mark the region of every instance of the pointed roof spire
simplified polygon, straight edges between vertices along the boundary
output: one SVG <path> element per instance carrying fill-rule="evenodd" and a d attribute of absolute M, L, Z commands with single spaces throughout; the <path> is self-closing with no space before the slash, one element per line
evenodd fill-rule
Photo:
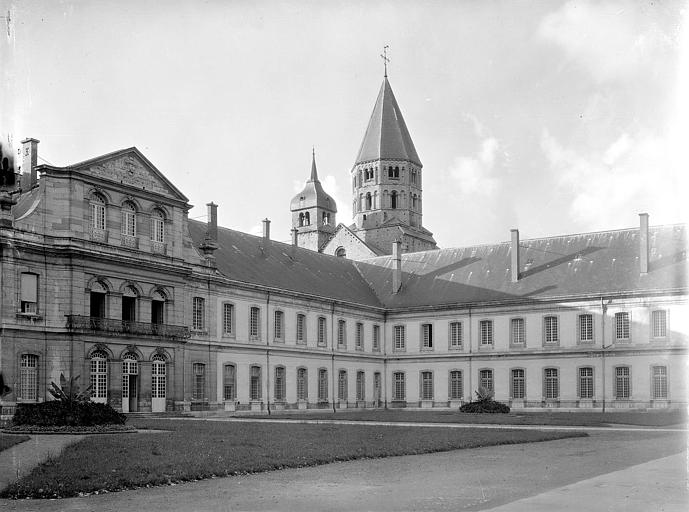
<path fill-rule="evenodd" d="M 333 213 L 337 213 L 337 208 L 334 199 L 325 192 L 318 178 L 315 160 L 315 148 L 312 148 L 312 160 L 311 173 L 309 178 L 306 182 L 303 190 L 292 199 L 290 209 L 294 211 L 306 209 L 314 207 L 322 208 Z"/>
<path fill-rule="evenodd" d="M 405 160 L 422 166 L 409 133 L 407 127 L 386 75 L 383 81 L 364 137 L 354 165 L 365 162 L 384 159 Z"/>
<path fill-rule="evenodd" d="M 318 178 L 316 165 L 315 158 L 315 147 L 312 147 L 312 162 L 311 173 L 309 181 L 315 182 L 319 181 Z"/>

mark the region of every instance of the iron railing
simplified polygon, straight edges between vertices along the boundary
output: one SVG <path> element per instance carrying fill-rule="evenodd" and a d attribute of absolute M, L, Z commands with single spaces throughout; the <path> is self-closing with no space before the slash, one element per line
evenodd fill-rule
<path fill-rule="evenodd" d="M 156 336 L 168 338 L 190 338 L 190 331 L 187 326 L 172 325 L 120 320 L 107 318 L 94 317 L 79 315 L 67 315 L 67 328 L 74 331 L 95 331 L 113 334 L 123 334 Z"/>

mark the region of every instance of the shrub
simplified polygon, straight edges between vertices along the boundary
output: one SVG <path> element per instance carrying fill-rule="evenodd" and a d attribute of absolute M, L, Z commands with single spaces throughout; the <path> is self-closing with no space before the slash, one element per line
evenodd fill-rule
<path fill-rule="evenodd" d="M 474 402 L 470 402 L 461 406 L 460 408 L 460 412 L 471 413 L 509 413 L 511 409 L 507 405 L 493 400 L 494 392 L 482 386 L 476 391 L 476 393 L 478 400 Z"/>
<path fill-rule="evenodd" d="M 85 426 L 115 424 L 125 424 L 126 416 L 116 411 L 109 405 L 100 403 L 77 401 L 54 400 L 37 404 L 18 404 L 12 421 L 14 425 L 64 426 Z"/>

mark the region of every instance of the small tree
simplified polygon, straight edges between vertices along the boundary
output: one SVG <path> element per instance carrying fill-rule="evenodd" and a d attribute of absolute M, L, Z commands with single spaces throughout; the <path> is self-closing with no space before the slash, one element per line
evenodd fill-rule
<path fill-rule="evenodd" d="M 82 393 L 78 381 L 81 375 L 78 375 L 67 380 L 62 372 L 60 378 L 60 384 L 59 388 L 55 382 L 51 382 L 48 391 L 55 399 L 67 402 L 75 401 L 76 402 L 87 402 L 90 400 L 92 387 L 90 384 Z"/>
<path fill-rule="evenodd" d="M 509 413 L 511 409 L 507 405 L 493 400 L 494 395 L 494 391 L 483 386 L 480 386 L 476 392 L 477 400 L 463 405 L 460 408 L 460 412 L 471 413 Z"/>

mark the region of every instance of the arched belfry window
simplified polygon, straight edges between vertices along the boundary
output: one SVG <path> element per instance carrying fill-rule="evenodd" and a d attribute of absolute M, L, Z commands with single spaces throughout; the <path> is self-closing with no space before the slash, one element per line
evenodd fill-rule
<path fill-rule="evenodd" d="M 365 209 L 367 210 L 371 210 L 372 208 L 372 197 L 370 192 L 366 194 L 365 205 Z"/>
<path fill-rule="evenodd" d="M 304 225 L 309 226 L 310 224 L 310 214 L 309 212 L 305 212 L 304 217 Z"/>
<path fill-rule="evenodd" d="M 304 225 L 304 214 L 303 212 L 299 214 L 299 227 L 303 227 Z"/>
<path fill-rule="evenodd" d="M 390 201 L 390 206 L 393 210 L 394 209 L 398 208 L 398 195 L 396 191 L 391 192 Z"/>
<path fill-rule="evenodd" d="M 322 223 L 325 225 L 329 225 L 330 223 L 330 213 L 328 212 L 322 212 Z"/>

